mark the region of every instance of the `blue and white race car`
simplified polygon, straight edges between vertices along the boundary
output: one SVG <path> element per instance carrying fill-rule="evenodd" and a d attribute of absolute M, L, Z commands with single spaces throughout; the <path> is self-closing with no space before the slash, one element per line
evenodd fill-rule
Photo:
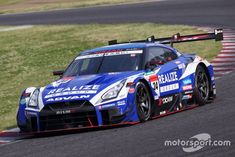
<path fill-rule="evenodd" d="M 44 87 L 30 87 L 24 90 L 21 96 L 19 106 L 17 117 L 17 123 L 22 132 L 38 132 L 52 130 L 72 128 L 79 128 L 110 125 L 115 124 L 143 122 L 157 116 L 172 113 L 186 109 L 193 105 L 203 105 L 215 98 L 216 91 L 212 65 L 197 55 L 182 54 L 172 47 L 173 43 L 211 39 L 222 40 L 223 34 L 222 29 L 218 29 L 213 33 L 200 34 L 183 36 L 178 34 L 168 38 L 155 39 L 153 36 L 144 41 L 133 41 L 126 43 L 119 43 L 115 40 L 109 42 L 109 46 L 97 48 L 80 53 L 72 62 L 65 71 L 55 71 L 53 75 L 60 75 L 59 79 Z M 171 44 L 171 46 L 165 45 L 166 44 Z"/>

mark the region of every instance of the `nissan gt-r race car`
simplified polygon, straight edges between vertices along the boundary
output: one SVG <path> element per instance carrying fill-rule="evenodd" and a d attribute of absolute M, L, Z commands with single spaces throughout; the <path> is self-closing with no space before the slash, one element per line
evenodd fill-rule
<path fill-rule="evenodd" d="M 24 90 L 21 96 L 18 110 L 17 119 L 18 126 L 22 132 L 37 132 L 61 129 L 95 127 L 126 123 L 143 122 L 157 116 L 172 113 L 186 109 L 193 105 L 203 105 L 213 100 L 216 94 L 215 82 L 212 65 L 202 58 L 194 54 L 183 54 L 172 47 L 173 43 L 215 39 L 216 41 L 224 39 L 222 29 L 217 29 L 214 33 L 210 33 L 181 36 L 179 33 L 171 37 L 155 39 L 153 36 L 144 40 L 119 43 L 115 40 L 110 41 L 108 46 L 97 48 L 80 53 L 71 63 L 65 71 L 56 71 L 53 73 L 61 78 L 44 87 L 30 87 Z"/>

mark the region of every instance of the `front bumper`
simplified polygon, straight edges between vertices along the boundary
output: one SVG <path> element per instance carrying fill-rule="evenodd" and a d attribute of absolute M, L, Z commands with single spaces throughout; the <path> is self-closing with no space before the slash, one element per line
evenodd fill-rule
<path fill-rule="evenodd" d="M 27 123 L 27 127 L 31 131 L 35 132 L 36 131 L 40 131 L 55 130 L 73 128 L 77 128 L 96 127 L 106 125 L 116 124 L 126 122 L 136 122 L 139 120 L 131 117 L 136 114 L 134 110 L 127 107 L 127 104 L 123 104 L 120 106 L 109 106 L 111 107 L 93 106 L 88 100 L 81 100 L 77 101 L 69 102 L 64 102 L 49 104 L 45 105 L 43 109 L 39 112 L 26 111 Z"/>

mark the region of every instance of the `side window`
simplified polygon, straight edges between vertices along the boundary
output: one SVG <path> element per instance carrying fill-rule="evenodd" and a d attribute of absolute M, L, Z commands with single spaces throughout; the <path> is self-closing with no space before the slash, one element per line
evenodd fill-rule
<path fill-rule="evenodd" d="M 164 52 L 164 57 L 167 62 L 173 60 L 177 59 L 177 57 L 178 57 L 176 53 L 175 54 L 172 50 L 165 48 L 163 48 Z"/>
<path fill-rule="evenodd" d="M 177 58 L 177 55 L 169 49 L 160 47 L 149 47 L 147 51 L 147 56 L 145 62 L 145 69 L 150 69 L 148 68 L 152 69 L 156 67 L 157 66 L 159 66 L 165 64 L 165 63 L 175 59 Z"/>

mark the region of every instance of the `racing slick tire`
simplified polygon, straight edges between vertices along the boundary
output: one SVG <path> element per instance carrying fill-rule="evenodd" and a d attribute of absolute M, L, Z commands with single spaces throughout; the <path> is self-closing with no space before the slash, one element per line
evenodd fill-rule
<path fill-rule="evenodd" d="M 142 82 L 138 82 L 136 86 L 135 100 L 136 104 L 136 108 L 137 112 L 140 122 L 144 122 L 148 120 L 149 119 L 150 119 L 152 111 L 152 102 L 151 98 L 150 93 L 146 85 Z"/>
<path fill-rule="evenodd" d="M 205 105 L 207 103 L 209 96 L 209 92 L 210 88 L 208 76 L 205 70 L 202 66 L 199 65 L 196 70 L 195 77 L 195 82 L 194 95 L 196 104 L 198 104 L 200 106 Z"/>

